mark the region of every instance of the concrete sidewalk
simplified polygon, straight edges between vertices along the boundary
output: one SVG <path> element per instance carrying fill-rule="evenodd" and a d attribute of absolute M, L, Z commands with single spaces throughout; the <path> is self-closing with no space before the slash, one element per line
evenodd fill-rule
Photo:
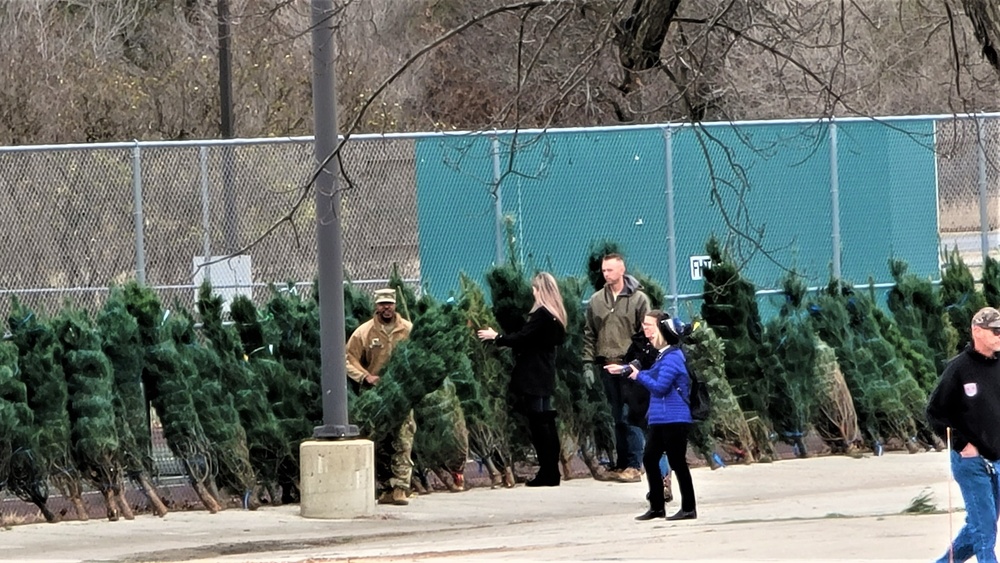
<path fill-rule="evenodd" d="M 299 517 L 298 506 L 263 508 L 255 512 L 229 509 L 214 515 L 203 512 L 174 512 L 162 519 L 146 515 L 131 521 L 97 521 L 23 525 L 0 531 L 0 561 L 232 561 L 267 562 L 495 560 L 575 561 L 580 560 L 819 561 L 928 561 L 938 557 L 964 520 L 964 513 L 947 514 L 950 488 L 956 510 L 962 504 L 955 485 L 949 485 L 948 457 L 943 453 L 896 454 L 868 458 L 827 457 L 723 468 L 714 472 L 702 467 L 692 471 L 698 498 L 699 520 L 681 522 L 636 522 L 632 518 L 645 510 L 645 484 L 624 484 L 575 479 L 555 488 L 474 489 L 463 493 L 438 493 L 417 498 L 408 507 L 378 506 L 375 518 L 347 520 L 310 520 Z M 939 513 L 926 515 L 901 514 L 922 493 L 930 493 Z M 668 505 L 668 512 L 679 508 L 679 499 Z"/>

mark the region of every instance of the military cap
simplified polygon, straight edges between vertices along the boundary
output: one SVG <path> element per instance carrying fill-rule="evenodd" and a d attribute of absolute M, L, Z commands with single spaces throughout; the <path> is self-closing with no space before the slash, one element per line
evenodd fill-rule
<path fill-rule="evenodd" d="M 374 301 L 376 304 L 385 303 L 396 303 L 396 291 L 391 288 L 383 288 L 375 291 L 374 296 Z"/>

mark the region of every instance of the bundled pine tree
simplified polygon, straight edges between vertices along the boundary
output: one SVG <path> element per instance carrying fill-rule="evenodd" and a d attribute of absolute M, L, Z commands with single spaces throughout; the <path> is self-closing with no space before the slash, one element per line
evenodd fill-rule
<path fill-rule="evenodd" d="M 302 419 L 294 418 L 296 409 L 289 409 L 280 400 L 280 390 L 287 388 L 291 379 L 286 369 L 274 356 L 276 337 L 267 333 L 255 305 L 247 297 L 237 296 L 230 305 L 230 314 L 242 345 L 244 355 L 253 374 L 251 391 L 245 399 L 257 404 L 249 407 L 266 422 L 266 426 L 256 427 L 252 434 L 262 433 L 260 446 L 266 448 L 274 447 L 272 454 L 279 464 L 273 469 L 280 491 L 270 491 L 272 501 L 279 499 L 283 503 L 295 502 L 298 498 L 299 460 L 299 445 L 304 429 Z M 276 446 L 271 439 L 283 439 L 284 446 Z M 257 393 L 264 393 L 263 402 L 253 396 Z M 262 413 L 265 406 L 271 415 Z M 290 411 L 293 418 L 286 418 Z M 278 424 L 274 428 L 269 424 Z"/>
<path fill-rule="evenodd" d="M 69 393 L 61 364 L 57 361 L 58 345 L 50 324 L 36 316 L 35 312 L 21 304 L 16 297 L 12 299 L 12 305 L 8 320 L 8 327 L 13 342 L 17 348 L 20 381 L 32 392 L 28 395 L 28 404 L 31 409 L 35 420 L 36 458 L 48 478 L 71 503 L 79 520 L 88 520 L 89 516 L 82 502 L 82 479 L 73 463 L 71 449 L 71 427 L 68 408 Z"/>
<path fill-rule="evenodd" d="M 223 369 L 221 359 L 213 348 L 202 345 L 198 340 L 194 328 L 194 321 L 188 312 L 180 308 L 167 319 L 163 327 L 164 334 L 173 341 L 181 355 L 181 362 L 185 364 L 185 372 L 191 374 L 188 384 L 200 422 L 211 450 L 212 458 L 216 462 L 214 479 L 209 482 L 222 486 L 241 497 L 244 507 L 254 510 L 260 506 L 256 492 L 257 478 L 250 461 L 246 433 L 242 424 L 231 393 L 224 386 L 220 375 Z M 213 496 L 225 507 L 224 497 L 216 490 L 209 489 Z"/>
<path fill-rule="evenodd" d="M 806 457 L 808 453 L 803 439 L 813 418 L 817 405 L 817 382 L 814 376 L 815 368 L 814 333 L 809 323 L 808 314 L 803 304 L 807 289 L 803 280 L 793 270 L 784 277 L 782 284 L 784 301 L 779 310 L 779 314 L 768 321 L 764 328 L 763 346 L 758 357 L 759 370 L 763 377 L 752 388 L 766 406 L 768 418 L 772 421 L 780 439 L 791 445 L 796 457 Z"/>
<path fill-rule="evenodd" d="M 735 265 L 713 235 L 705 246 L 713 264 L 704 271 L 704 286 L 701 316 L 725 343 L 726 359 L 725 363 L 726 377 L 747 419 L 759 450 L 756 456 L 758 460 L 774 459 L 775 454 L 771 440 L 773 424 L 767 419 L 767 396 L 762 394 L 761 382 L 766 381 L 756 358 L 763 346 L 763 331 L 753 284 L 741 276 Z"/>
<path fill-rule="evenodd" d="M 462 403 L 469 435 L 469 447 L 474 457 L 487 468 L 493 488 L 503 485 L 513 486 L 514 482 L 511 459 L 510 440 L 507 430 L 510 424 L 506 398 L 510 375 L 510 360 L 497 347 L 479 342 L 475 335 L 475 331 L 482 328 L 499 326 L 485 299 L 482 288 L 463 272 L 460 276 L 460 307 L 464 314 L 469 330 L 466 337 L 474 380 L 455 389 Z"/>
<path fill-rule="evenodd" d="M 908 265 L 903 260 L 891 259 L 889 263 L 890 272 L 897 284 L 889 291 L 888 305 L 903 335 L 909 340 L 924 344 L 932 351 L 936 369 L 938 374 L 942 372 L 948 360 L 958 352 L 959 334 L 951 324 L 940 297 L 929 280 L 907 272 Z M 931 392 L 932 388 L 925 388 L 925 392 Z"/>
<path fill-rule="evenodd" d="M 415 467 L 434 473 L 441 482 L 453 492 L 464 491 L 464 472 L 469 450 L 469 435 L 463 408 L 454 383 L 446 377 L 441 386 L 424 397 L 415 407 L 415 419 L 418 430 L 414 436 L 413 454 Z M 465 378 L 473 381 L 470 364 L 470 374 Z"/>
<path fill-rule="evenodd" d="M 206 283 L 200 288 L 197 304 L 202 323 L 202 331 L 207 343 L 217 354 L 219 361 L 217 377 L 222 387 L 230 392 L 242 426 L 245 431 L 250 463 L 262 487 L 269 493 L 278 486 L 278 468 L 292 463 L 291 453 L 284 433 L 268 402 L 266 386 L 247 360 L 236 329 L 222 324 L 223 300 L 220 295 L 213 295 L 210 286 Z M 255 501 L 247 498 L 247 506 L 251 507 L 259 502 L 260 494 Z M 238 296 L 242 303 L 249 301 L 246 297 Z"/>
<path fill-rule="evenodd" d="M 889 384 L 883 374 L 883 368 L 870 346 L 875 341 L 865 323 L 865 311 L 870 307 L 858 303 L 866 297 L 856 294 L 849 284 L 835 280 L 809 304 L 810 320 L 817 335 L 827 344 L 833 348 L 854 403 L 859 425 L 872 448 L 878 452 L 891 439 L 897 439 L 902 443 L 909 443 L 909 438 L 915 434 L 915 425 L 908 409 L 902 402 L 898 391 Z"/>
<path fill-rule="evenodd" d="M 721 466 L 715 455 L 716 443 L 732 458 L 748 464 L 755 462 L 754 451 L 758 450 L 744 414 L 725 376 L 725 343 L 707 323 L 695 319 L 691 333 L 685 339 L 684 348 L 688 361 L 702 382 L 708 388 L 712 406 L 709 418 L 693 425 L 690 440 L 695 449 L 713 469 Z"/>
<path fill-rule="evenodd" d="M 995 308 L 1000 306 L 1000 262 L 989 256 L 987 256 L 984 261 L 982 277 L 982 292 L 987 305 Z"/>
<path fill-rule="evenodd" d="M 102 349 L 111 364 L 113 373 L 113 398 L 115 421 L 119 438 L 119 451 L 123 468 L 128 478 L 138 485 L 145 494 L 156 515 L 161 516 L 167 515 L 167 510 L 150 478 L 157 474 L 151 453 L 152 447 L 147 405 L 141 383 L 144 349 L 142 345 L 137 321 L 127 312 L 122 289 L 117 287 L 112 289 L 104 307 L 97 317 L 97 328 L 102 340 Z"/>
<path fill-rule="evenodd" d="M 4 486 L 22 500 L 32 503 L 39 508 L 47 522 L 58 522 L 58 517 L 47 507 L 48 487 L 44 470 L 36 458 L 36 429 L 33 415 L 28 403 L 27 388 L 17 376 L 18 367 L 17 362 L 18 354 L 16 346 L 9 342 L 1 342 L 0 347 L 0 491 Z"/>
<path fill-rule="evenodd" d="M 876 365 L 881 367 L 880 374 L 885 382 L 891 387 L 910 416 L 912 424 L 904 446 L 912 453 L 918 452 L 920 442 L 929 447 L 933 433 L 926 420 L 924 413 L 927 403 L 927 395 L 920 386 L 906 363 L 897 350 L 884 336 L 877 318 L 874 294 L 874 287 L 870 286 L 868 294 L 860 294 L 850 304 L 855 334 L 864 339 L 862 344 L 873 356 Z"/>
<path fill-rule="evenodd" d="M 141 341 L 145 352 L 143 366 L 142 378 L 148 399 L 154 407 L 162 426 L 164 436 L 175 457 L 180 461 L 191 484 L 199 498 L 208 511 L 216 514 L 221 508 L 217 500 L 209 493 L 209 489 L 214 489 L 213 476 L 215 461 L 192 398 L 189 382 L 195 375 L 193 369 L 185 362 L 173 341 L 168 338 L 161 339 L 161 326 L 165 316 L 158 298 L 151 289 L 135 282 L 130 282 L 124 286 L 124 297 L 127 310 L 137 321 Z"/>
<path fill-rule="evenodd" d="M 592 477 L 604 479 L 604 468 L 600 461 L 601 456 L 607 458 L 615 449 L 614 422 L 604 389 L 599 381 L 590 386 L 584 379 L 582 361 L 586 309 L 584 303 L 589 294 L 584 279 L 573 277 L 562 277 L 557 280 L 567 317 L 566 339 L 556 352 L 557 386 L 555 399 L 564 434 L 562 460 L 565 475 L 571 475 L 570 464 L 578 450 Z"/>
<path fill-rule="evenodd" d="M 931 428 L 926 418 L 925 412 L 928 396 L 921 384 L 922 381 L 936 380 L 932 357 L 918 353 L 911 345 L 911 341 L 903 337 L 897 325 L 888 314 L 876 307 L 871 310 L 882 336 L 905 368 L 905 374 L 897 386 L 904 404 L 908 407 L 916 426 L 916 440 L 926 448 L 933 448 L 938 451 L 944 449 L 944 444 Z"/>
<path fill-rule="evenodd" d="M 120 514 L 131 520 L 134 516 L 122 490 L 124 474 L 114 407 L 114 376 L 112 366 L 101 348 L 101 339 L 87 313 L 81 309 L 67 304 L 52 321 L 52 327 L 59 343 L 57 358 L 60 362 L 68 384 L 68 411 L 70 416 L 73 460 L 77 468 L 101 493 L 104 499 L 109 521 L 117 521 Z"/>
<path fill-rule="evenodd" d="M 388 286 L 396 291 L 397 298 L 396 311 L 403 317 L 411 321 L 415 321 L 422 311 L 431 305 L 432 301 L 418 299 L 415 292 L 411 286 L 405 283 L 399 271 L 398 264 L 393 263 L 391 273 L 389 279 Z"/>
<path fill-rule="evenodd" d="M 959 352 L 958 348 L 967 343 L 971 342 L 971 323 L 973 315 L 980 309 L 987 306 L 987 301 L 983 294 L 976 290 L 975 280 L 971 272 L 962 259 L 957 247 L 950 251 L 945 250 L 946 262 L 941 280 L 940 293 L 940 300 L 948 315 L 951 325 L 958 333 L 958 341 L 954 353 Z M 933 389 L 924 386 L 925 391 L 929 393 Z"/>
<path fill-rule="evenodd" d="M 372 318 L 374 314 L 374 305 L 370 296 L 352 283 L 344 283 L 345 332 L 347 338 L 363 323 Z"/>
<path fill-rule="evenodd" d="M 273 288 L 272 296 L 265 307 L 274 327 L 267 327 L 269 342 L 274 344 L 274 358 L 284 366 L 285 377 L 272 379 L 269 385 L 269 396 L 276 415 L 283 423 L 286 436 L 293 440 L 292 448 L 297 452 L 302 441 L 312 438 L 314 428 L 323 424 L 321 389 L 320 331 L 319 326 L 318 293 L 314 291 L 314 298 L 304 299 L 292 284 L 284 288 Z"/>
<path fill-rule="evenodd" d="M 835 350 L 817 337 L 815 341 L 816 353 L 815 370 L 818 388 L 818 408 L 813 424 L 817 432 L 833 453 L 845 453 L 851 455 L 857 455 L 862 444 L 862 438 L 851 393 L 838 363 Z"/>

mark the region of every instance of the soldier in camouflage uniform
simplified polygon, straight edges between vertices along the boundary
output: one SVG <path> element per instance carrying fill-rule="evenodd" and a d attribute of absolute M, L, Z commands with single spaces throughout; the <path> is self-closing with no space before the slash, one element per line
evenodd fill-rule
<path fill-rule="evenodd" d="M 398 315 L 395 308 L 396 294 L 394 289 L 378 289 L 375 293 L 375 315 L 356 329 L 349 338 L 346 349 L 347 373 L 362 391 L 378 384 L 380 371 L 384 367 L 396 345 L 409 337 L 412 323 Z M 378 450 L 382 452 L 391 451 L 390 468 L 391 474 L 385 487 L 383 475 L 379 480 L 383 482 L 383 492 L 378 501 L 383 504 L 407 505 L 413 469 L 411 453 L 416 426 L 412 409 L 406 420 L 396 433 L 392 435 L 391 443 L 379 444 Z"/>

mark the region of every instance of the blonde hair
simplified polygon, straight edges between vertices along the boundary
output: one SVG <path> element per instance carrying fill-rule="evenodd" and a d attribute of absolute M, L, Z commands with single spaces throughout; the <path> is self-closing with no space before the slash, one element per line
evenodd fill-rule
<path fill-rule="evenodd" d="M 660 350 L 668 346 L 668 343 L 662 334 L 659 329 L 659 319 L 662 314 L 662 312 L 658 310 L 651 310 L 645 314 L 645 318 L 652 318 L 656 327 L 653 336 L 649 339 L 652 346 L 658 350 Z"/>
<path fill-rule="evenodd" d="M 532 287 L 536 290 L 535 295 L 535 301 L 531 311 L 535 311 L 540 307 L 546 308 L 562 325 L 565 329 L 567 326 L 567 317 L 563 302 L 562 297 L 555 279 L 552 275 L 546 272 L 541 272 L 534 277 L 531 282 Z"/>

